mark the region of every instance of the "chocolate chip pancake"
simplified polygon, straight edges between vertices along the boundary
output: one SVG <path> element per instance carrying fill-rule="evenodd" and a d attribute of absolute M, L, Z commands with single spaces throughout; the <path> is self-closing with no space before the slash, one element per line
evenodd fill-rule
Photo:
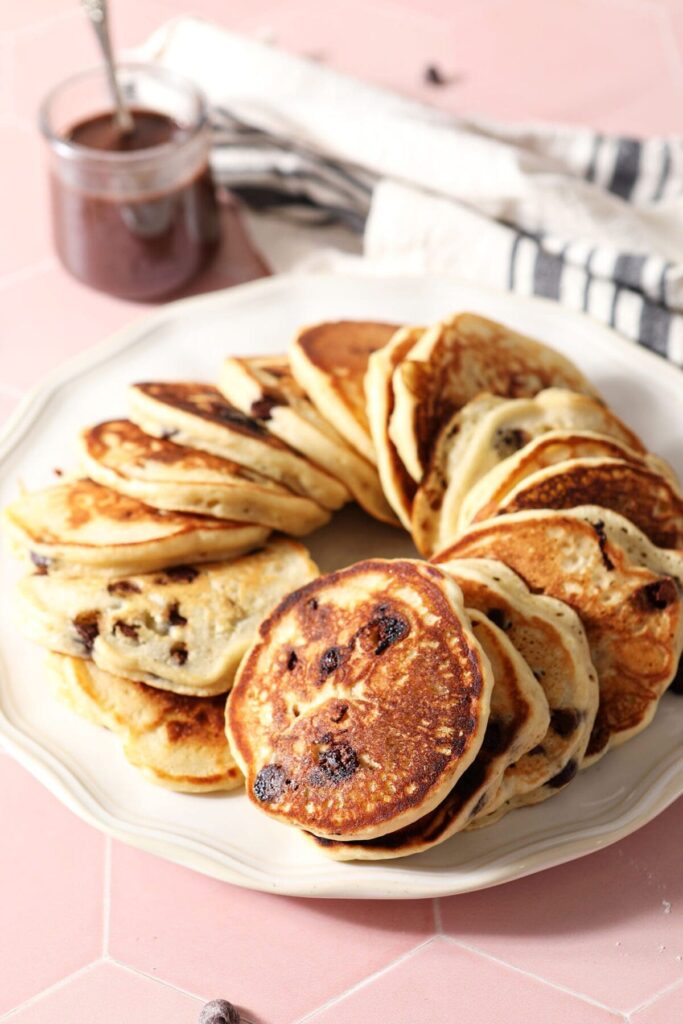
<path fill-rule="evenodd" d="M 655 544 L 661 547 L 683 549 L 683 497 L 673 485 L 661 475 L 644 466 L 620 459 L 586 458 L 570 460 L 541 470 L 522 481 L 503 499 L 495 514 L 511 513 L 528 509 L 567 509 L 588 504 L 597 505 L 614 510 L 630 520 Z"/>
<path fill-rule="evenodd" d="M 89 569 L 122 573 L 150 572 L 173 564 L 191 561 L 197 563 L 237 556 L 264 543 L 269 533 L 268 527 L 158 510 L 87 479 L 75 479 L 23 495 L 4 510 L 4 526 L 14 550 L 39 571 L 78 575 Z"/>
<path fill-rule="evenodd" d="M 232 790 L 242 785 L 243 778 L 231 755 L 225 734 L 225 698 L 221 695 L 214 697 L 192 697 L 173 694 L 118 676 L 112 675 L 81 659 L 52 654 L 49 658 L 51 668 L 56 678 L 59 697 L 73 710 L 87 719 L 116 733 L 121 738 L 124 756 L 152 782 L 176 791 L 195 793 Z"/>
<path fill-rule="evenodd" d="M 390 435 L 406 468 L 416 482 L 420 482 L 427 468 L 434 443 L 441 429 L 458 409 L 482 392 L 514 398 L 529 396 L 549 387 L 561 387 L 591 395 L 597 394 L 587 380 L 569 360 L 552 349 L 511 329 L 472 313 L 460 313 L 430 327 L 406 359 L 397 367 L 393 377 L 394 407 L 390 424 Z"/>
<path fill-rule="evenodd" d="M 360 506 L 377 519 L 394 524 L 396 519 L 385 498 L 375 466 L 352 448 L 318 411 L 295 380 L 284 355 L 246 358 L 229 357 L 224 361 L 219 380 L 219 389 L 234 406 L 265 424 L 271 433 L 318 465 L 323 466 L 343 484 Z"/>
<path fill-rule="evenodd" d="M 437 807 L 414 822 L 390 833 L 368 840 L 346 842 L 310 836 L 325 853 L 337 860 L 373 860 L 395 858 L 424 851 L 444 841 L 466 826 L 472 815 L 487 807 L 492 794 L 497 792 L 506 769 L 528 750 L 535 746 L 546 732 L 549 720 L 548 706 L 541 688 L 524 660 L 500 629 L 483 614 L 467 609 L 473 630 L 490 663 L 494 678 L 489 717 L 482 745 L 473 763 L 458 780 L 453 788 Z"/>
<path fill-rule="evenodd" d="M 536 803 L 558 793 L 574 776 L 584 756 L 594 723 L 599 701 L 598 681 L 583 627 L 576 613 L 563 602 L 540 594 L 532 594 L 518 575 L 501 562 L 485 559 L 458 559 L 441 565 L 454 578 L 463 592 L 466 605 L 485 614 L 505 631 L 506 636 L 524 658 L 541 686 L 549 707 L 550 719 L 546 733 L 535 746 L 507 768 L 497 792 L 479 814 L 488 814 L 502 804 L 521 794 L 527 795 Z"/>
<path fill-rule="evenodd" d="M 413 537 L 421 553 L 428 555 L 449 543 L 462 529 L 461 513 L 464 501 L 475 484 L 495 467 L 519 451 L 535 438 L 551 430 L 589 430 L 617 440 L 637 453 L 644 453 L 642 444 L 611 410 L 594 399 L 565 389 L 549 388 L 528 399 L 505 399 L 490 395 L 479 395 L 452 417 L 438 437 L 426 475 L 416 494 L 413 507 Z"/>
<path fill-rule="evenodd" d="M 683 645 L 683 614 L 682 605 L 683 555 L 655 547 L 630 521 L 608 509 L 586 506 L 570 511 L 530 511 L 501 516 L 474 526 L 433 560 L 441 564 L 457 558 L 492 558 L 502 561 L 520 575 L 530 589 L 565 601 L 578 615 L 583 623 L 599 681 L 600 703 L 583 764 L 590 763 L 644 729 L 652 719 L 661 696 L 675 676 Z"/>
<path fill-rule="evenodd" d="M 80 449 L 83 466 L 88 475 L 100 483 L 158 508 L 252 523 L 300 536 L 310 532 L 329 520 L 329 512 L 310 499 L 293 492 L 273 480 L 236 463 L 206 452 L 147 434 L 129 420 L 112 420 L 88 429 L 81 434 Z"/>
<path fill-rule="evenodd" d="M 348 492 L 340 482 L 320 467 L 312 463 L 269 432 L 266 425 L 254 417 L 246 415 L 228 402 L 215 386 L 193 382 L 152 382 L 133 385 L 129 389 L 129 417 L 146 433 L 210 453 L 238 464 L 254 472 L 278 482 L 297 494 L 306 497 L 331 510 L 341 507 L 348 499 Z"/>
<path fill-rule="evenodd" d="M 398 325 L 374 322 L 350 321 L 317 323 L 299 331 L 288 352 L 292 373 L 321 414 L 361 455 L 375 463 L 376 459 L 366 409 L 363 381 L 371 354 L 384 346 L 398 329 Z"/>
<path fill-rule="evenodd" d="M 662 459 L 650 453 L 639 453 L 615 438 L 590 431 L 576 430 L 551 430 L 530 441 L 514 454 L 505 458 L 484 475 L 468 492 L 463 499 L 459 519 L 459 527 L 463 529 L 471 523 L 483 520 L 494 516 L 508 494 L 529 477 L 542 470 L 573 459 L 596 458 L 621 459 L 639 466 L 645 466 L 664 477 L 673 487 L 677 487 L 676 477 L 672 468 Z"/>
<path fill-rule="evenodd" d="M 413 498 L 415 494 L 416 484 L 404 466 L 389 435 L 389 423 L 394 404 L 392 381 L 394 370 L 408 355 L 425 331 L 422 327 L 405 327 L 398 330 L 387 344 L 370 355 L 364 381 L 367 416 L 377 459 L 377 465 L 382 486 L 389 502 L 403 525 L 410 532 L 412 528 L 411 519 Z"/>
<path fill-rule="evenodd" d="M 371 839 L 411 823 L 435 807 L 474 760 L 485 733 L 493 680 L 489 664 L 471 630 L 458 587 L 448 575 L 422 562 L 369 560 L 323 577 L 285 598 L 260 628 L 260 635 L 242 663 L 227 708 L 227 733 L 235 759 L 247 777 L 247 792 L 253 803 L 272 817 L 328 838 Z"/>
<path fill-rule="evenodd" d="M 312 579 L 318 572 L 303 546 L 289 539 L 272 539 L 262 550 L 229 562 L 176 566 L 153 573 L 113 579 L 93 573 L 75 579 L 37 574 L 20 581 L 18 592 L 22 625 L 29 638 L 55 652 L 92 660 L 103 670 L 162 689 L 195 696 L 211 696 L 229 690 L 241 657 L 256 635 L 260 621 L 284 595 Z"/>

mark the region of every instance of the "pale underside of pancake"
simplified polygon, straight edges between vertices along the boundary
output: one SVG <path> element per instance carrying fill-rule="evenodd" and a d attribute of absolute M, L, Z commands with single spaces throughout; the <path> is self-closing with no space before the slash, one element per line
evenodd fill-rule
<path fill-rule="evenodd" d="M 468 492 L 463 499 L 459 519 L 459 528 L 463 529 L 470 524 L 493 516 L 508 494 L 528 477 L 550 466 L 573 459 L 594 458 L 618 458 L 639 466 L 645 466 L 664 477 L 674 487 L 678 486 L 674 471 L 664 460 L 653 454 L 637 452 L 616 438 L 586 430 L 552 430 L 533 439 L 518 451 L 504 459 L 483 476 Z"/>
<path fill-rule="evenodd" d="M 439 435 L 428 470 L 416 494 L 413 509 L 413 536 L 418 549 L 426 556 L 444 546 L 464 528 L 461 518 L 463 503 L 473 487 L 495 467 L 534 439 L 549 431 L 562 430 L 589 430 L 616 439 L 639 453 L 643 451 L 642 444 L 614 413 L 595 399 L 562 388 L 549 388 L 529 398 L 505 399 L 490 395 L 479 395 L 453 416 Z"/>
<path fill-rule="evenodd" d="M 315 502 L 258 473 L 216 455 L 147 434 L 131 421 L 119 420 L 103 423 L 83 431 L 80 441 L 81 462 L 88 475 L 103 485 L 138 499 L 156 508 L 256 524 L 300 536 L 312 531 L 329 520 L 330 513 Z"/>
<path fill-rule="evenodd" d="M 349 493 L 367 512 L 380 520 L 394 524 L 396 519 L 384 496 L 376 468 L 368 459 L 360 456 L 317 410 L 294 379 L 286 356 L 229 358 L 224 361 L 219 382 L 219 389 L 234 406 L 264 423 L 272 434 L 332 474 L 347 488 Z"/>
<path fill-rule="evenodd" d="M 473 763 L 436 808 L 416 821 L 396 831 L 365 841 L 343 842 L 309 836 L 326 854 L 338 860 L 372 860 L 396 858 L 421 852 L 441 843 L 465 827 L 472 816 L 488 807 L 491 796 L 497 792 L 506 769 L 528 750 L 535 746 L 547 731 L 549 720 L 548 706 L 542 690 L 525 661 L 500 629 L 481 613 L 467 608 L 473 630 L 490 663 L 494 680 L 488 721 L 482 745 Z"/>
<path fill-rule="evenodd" d="M 409 824 L 436 806 L 477 756 L 486 728 L 493 680 L 490 665 L 472 631 L 458 588 L 448 575 L 421 562 L 370 560 L 325 576 L 285 599 L 260 629 L 260 636 L 242 663 L 227 708 L 228 736 L 235 759 L 247 778 L 247 793 L 254 804 L 276 819 L 328 838 L 356 839 L 373 838 Z"/>
<path fill-rule="evenodd" d="M 466 556 L 499 559 L 517 572 L 531 589 L 565 601 L 578 614 L 584 626 L 599 681 L 600 703 L 583 764 L 593 763 L 610 749 L 640 732 L 653 719 L 660 697 L 675 676 L 683 644 L 683 623 L 681 591 L 683 555 L 657 548 L 627 519 L 610 510 L 590 505 L 567 511 L 529 511 L 498 517 L 474 526 L 434 560 L 438 563 Z"/>
<path fill-rule="evenodd" d="M 20 556 L 31 559 L 35 566 L 45 571 L 77 575 L 88 569 L 124 573 L 153 571 L 169 565 L 192 561 L 198 563 L 237 556 L 264 543 L 269 533 L 268 527 L 159 510 L 86 479 L 65 482 L 21 496 L 4 511 L 4 525 L 12 545 Z"/>
<path fill-rule="evenodd" d="M 387 344 L 370 355 L 364 381 L 365 398 L 368 421 L 377 459 L 377 466 L 384 493 L 402 524 L 409 532 L 412 528 L 411 515 L 416 485 L 403 464 L 389 435 L 389 423 L 394 403 L 392 381 L 394 370 L 405 359 L 424 332 L 424 327 L 405 327 L 398 330 Z"/>
<path fill-rule="evenodd" d="M 580 767 L 594 724 L 599 698 L 597 673 L 592 663 L 585 632 L 578 616 L 564 602 L 538 594 L 532 594 L 518 575 L 501 562 L 484 559 L 461 559 L 442 564 L 462 589 L 467 606 L 487 615 L 504 630 L 507 637 L 524 658 L 542 688 L 549 707 L 550 719 L 546 733 L 536 746 L 507 768 L 497 792 L 482 812 L 487 815 L 504 803 L 521 794 L 532 794 L 535 802 L 553 795 L 570 782 Z"/>
<path fill-rule="evenodd" d="M 208 384 L 193 382 L 148 382 L 133 385 L 128 389 L 130 418 L 144 431 L 229 460 L 280 483 L 297 494 L 306 497 L 331 510 L 341 507 L 348 499 L 347 489 L 334 477 L 302 456 L 272 434 L 262 422 L 243 413 L 228 402 L 217 388 Z"/>
<path fill-rule="evenodd" d="M 668 480 L 645 466 L 639 466 L 621 459 L 585 458 L 563 462 L 539 471 L 521 482 L 507 495 L 496 510 L 496 514 L 510 513 L 530 509 L 566 509 L 588 504 L 609 508 L 626 517 L 659 547 L 683 549 L 683 496 Z"/>
<path fill-rule="evenodd" d="M 377 322 L 349 321 L 316 323 L 299 331 L 290 347 L 288 355 L 293 375 L 321 414 L 361 455 L 375 463 L 376 457 L 367 416 L 363 383 L 370 356 L 388 342 L 399 326 Z"/>
<path fill-rule="evenodd" d="M 552 349 L 504 326 L 471 313 L 460 313 L 430 327 L 393 375 L 394 407 L 390 424 L 390 435 L 406 468 L 418 484 L 427 468 L 433 445 L 440 431 L 455 412 L 480 393 L 485 392 L 513 398 L 531 396 L 548 387 L 561 387 L 595 396 L 595 389 L 569 360 Z"/>
<path fill-rule="evenodd" d="M 260 621 L 286 593 L 312 579 L 318 571 L 303 547 L 296 542 L 283 538 L 274 540 L 259 551 L 232 561 L 195 566 L 177 566 L 154 573 L 111 580 L 93 573 L 74 579 L 50 575 L 31 575 L 20 582 L 18 592 L 22 626 L 29 637 L 52 651 L 93 660 L 100 669 L 162 689 L 195 696 L 212 696 L 229 690 L 241 657 L 256 635 Z"/>
<path fill-rule="evenodd" d="M 232 790 L 242 785 L 243 778 L 231 755 L 225 734 L 225 697 L 192 697 L 173 694 L 103 671 L 82 659 L 53 654 L 49 658 L 51 668 L 56 677 L 58 695 L 71 709 L 91 721 L 112 731 L 120 737 L 125 758 L 152 782 L 176 791 L 195 793 Z"/>

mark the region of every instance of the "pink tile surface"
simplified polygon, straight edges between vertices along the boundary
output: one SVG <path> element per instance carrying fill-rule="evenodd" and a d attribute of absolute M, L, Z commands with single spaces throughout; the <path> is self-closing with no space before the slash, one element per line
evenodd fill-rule
<path fill-rule="evenodd" d="M 205 879 L 183 868 L 160 862 L 141 852 L 115 844 L 112 865 L 112 904 L 109 949 L 114 958 L 208 998 L 223 995 L 270 1021 L 293 1021 L 414 947 L 433 931 L 433 913 L 430 901 L 388 902 L 298 900 L 253 893 Z"/>
<path fill-rule="evenodd" d="M 536 984 L 526 977 L 459 948 L 446 940 L 437 938 L 402 962 L 328 1009 L 313 1016 L 311 1024 L 347 1024 L 351 1021 L 386 1022 L 393 1024 L 432 1024 L 438 1022 L 465 1021 L 469 1024 L 489 1024 L 500 1021 L 522 1021 L 526 1024 L 548 1024 L 552 1022 L 578 1024 L 609 1024 L 622 1018 L 551 988 Z"/>
<path fill-rule="evenodd" d="M 202 1004 L 194 998 L 112 964 L 101 963 L 91 967 L 14 1015 L 11 1019 L 19 1024 L 44 1024 L 47 1020 L 54 1024 L 108 1024 L 134 1022 L 143 1024 L 194 1024 Z"/>
<path fill-rule="evenodd" d="M 102 935 L 102 890 L 104 874 L 104 838 L 89 827 L 79 822 L 51 795 L 11 759 L 3 756 L 0 760 L 0 908 L 0 1015 L 98 957 L 101 951 Z"/>
<path fill-rule="evenodd" d="M 497 889 L 442 901 L 443 928 L 452 936 L 537 975 L 619 1009 L 630 1010 L 678 979 L 683 980 L 683 877 L 680 871 L 680 852 L 683 839 L 683 801 L 679 801 L 655 821 L 626 840 L 588 858 Z"/>
<path fill-rule="evenodd" d="M 239 891 L 115 844 L 110 872 L 105 841 L 64 809 L 8 757 L 0 754 L 0 1016 L 21 1006 L 9 1021 L 62 1024 L 194 1024 L 202 999 L 223 995 L 240 1003 L 259 1024 L 293 1024 L 305 1016 L 327 1024 L 442 1024 L 524 1019 L 524 1024 L 605 1024 L 631 1010 L 633 1024 L 673 1024 L 683 1018 L 683 883 L 679 866 L 683 832 L 683 801 L 637 835 L 598 855 L 496 890 L 440 902 L 436 919 L 433 903 L 300 902 Z M 683 1 L 677 0 L 323 0 L 114 0 L 114 35 L 119 46 L 134 45 L 172 14 L 195 13 L 252 33 L 267 34 L 275 43 L 458 113 L 585 122 L 602 128 L 645 134 L 683 132 Z M 3 187 L 0 191 L 0 424 L 36 378 L 148 310 L 91 292 L 66 276 L 52 256 L 46 211 L 43 154 L 34 126 L 38 103 L 58 78 L 96 62 L 94 43 L 74 0 L 0 0 L 0 146 Z M 193 290 L 211 289 L 241 280 L 232 234 L 216 266 Z M 425 66 L 434 63 L 450 80 L 443 88 L 424 82 Z M 442 919 L 450 938 L 434 938 L 435 921 Z M 246 277 L 263 272 L 253 263 Z"/>

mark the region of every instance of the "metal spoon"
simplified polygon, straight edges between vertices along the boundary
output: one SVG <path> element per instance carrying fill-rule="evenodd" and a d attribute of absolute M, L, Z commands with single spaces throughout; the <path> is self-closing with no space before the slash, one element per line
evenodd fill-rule
<path fill-rule="evenodd" d="M 97 38 L 101 48 L 105 63 L 105 68 L 114 105 L 114 120 L 120 132 L 127 135 L 134 130 L 134 122 L 131 114 L 124 103 L 116 73 L 113 51 L 108 25 L 107 4 L 106 0 L 81 0 L 84 9 L 93 26 Z"/>

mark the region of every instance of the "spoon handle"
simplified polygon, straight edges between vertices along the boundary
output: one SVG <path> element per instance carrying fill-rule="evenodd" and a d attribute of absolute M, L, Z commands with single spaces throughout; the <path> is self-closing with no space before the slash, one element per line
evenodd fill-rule
<path fill-rule="evenodd" d="M 104 57 L 106 73 L 115 109 L 115 120 L 121 132 L 130 133 L 134 127 L 133 119 L 123 100 L 115 69 L 113 51 L 108 25 L 107 6 L 106 0 L 81 0 L 84 9 L 92 24 Z"/>

